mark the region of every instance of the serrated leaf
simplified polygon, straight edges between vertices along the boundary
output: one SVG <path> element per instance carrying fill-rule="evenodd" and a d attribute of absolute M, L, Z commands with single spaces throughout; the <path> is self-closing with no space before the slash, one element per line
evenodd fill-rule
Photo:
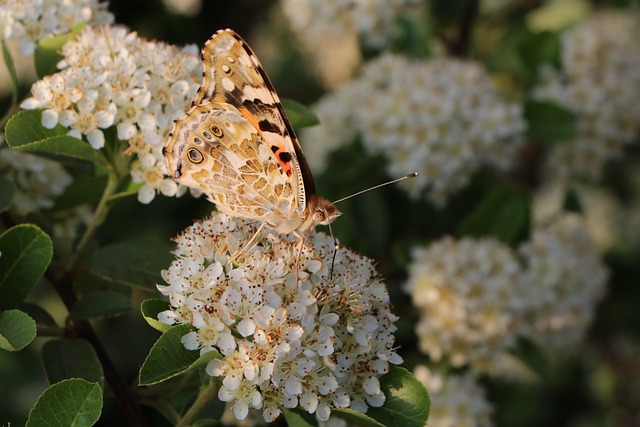
<path fill-rule="evenodd" d="M 102 406 L 102 390 L 98 384 L 88 382 L 82 379 L 69 379 L 55 384 L 47 388 L 39 398 L 30 412 L 26 427 L 48 427 L 52 426 L 77 427 L 91 426 L 97 422 L 100 417 Z"/>
<path fill-rule="evenodd" d="M 42 126 L 42 110 L 38 109 L 32 110 L 22 110 L 13 115 L 7 123 L 5 130 L 5 137 L 9 146 L 16 147 L 53 137 L 66 135 L 67 130 L 59 125 L 52 129 L 47 129 Z"/>
<path fill-rule="evenodd" d="M 57 136 L 14 147 L 12 146 L 16 150 L 33 153 L 43 153 L 68 157 L 76 159 L 94 162 L 104 163 L 104 159 L 100 152 L 92 147 L 87 143 L 79 139 L 65 135 L 63 136 Z"/>
<path fill-rule="evenodd" d="M 529 213 L 530 209 L 528 197 L 524 194 L 505 188 L 500 188 L 490 191 L 459 225 L 457 231 L 459 236 L 473 236 L 477 237 L 492 236 L 508 244 L 514 243 L 525 236 L 529 222 Z"/>
<path fill-rule="evenodd" d="M 85 296 L 74 304 L 69 313 L 69 319 L 73 320 L 84 319 L 89 319 L 114 316 L 126 313 L 131 310 L 131 306 L 130 299 L 126 296 L 117 292 L 107 291 L 98 291 Z"/>
<path fill-rule="evenodd" d="M 51 261 L 53 251 L 52 242 L 48 235 L 35 225 L 27 224 L 22 224 L 5 231 L 0 237 L 0 295 L 0 309 L 6 309 L 15 307 L 25 298 L 40 279 Z"/>
<path fill-rule="evenodd" d="M 314 415 L 308 413 L 298 409 L 289 409 L 281 408 L 283 414 L 286 421 L 288 427 L 317 427 L 318 424 Z"/>
<path fill-rule="evenodd" d="M 524 114 L 528 124 L 528 136 L 535 141 L 542 144 L 553 144 L 566 142 L 574 138 L 577 134 L 577 128 L 576 119 L 572 112 L 553 102 L 528 100 L 524 105 Z"/>
<path fill-rule="evenodd" d="M 158 315 L 159 313 L 170 309 L 170 305 L 167 301 L 159 299 L 148 299 L 143 301 L 141 305 L 141 310 L 143 317 L 151 327 L 161 332 L 164 332 L 171 328 L 171 326 L 158 320 Z"/>
<path fill-rule="evenodd" d="M 169 379 L 207 363 L 212 359 L 219 355 L 216 351 L 212 351 L 200 356 L 198 351 L 192 351 L 185 349 L 180 339 L 194 328 L 190 325 L 178 325 L 172 327 L 162 335 L 155 343 L 140 369 L 139 380 L 139 385 L 152 385 Z"/>
<path fill-rule="evenodd" d="M 48 382 L 52 384 L 71 378 L 81 378 L 87 381 L 103 384 L 104 380 L 104 375 L 101 364 L 92 346 L 86 341 L 82 339 L 57 339 L 47 341 L 42 348 L 42 360 Z"/>
<path fill-rule="evenodd" d="M 4 312 L 0 312 L 0 349 L 11 351 L 18 351 L 27 346 L 36 336 L 36 324 L 34 320 L 25 313 L 19 310 L 9 310 Z"/>
<path fill-rule="evenodd" d="M 42 109 L 23 110 L 13 115 L 6 125 L 5 137 L 9 146 L 15 149 L 26 152 L 64 156 L 69 158 L 106 164 L 107 162 L 100 150 L 95 150 L 86 142 L 67 135 L 67 130 L 59 124 L 52 129 L 47 129 L 42 126 Z"/>
<path fill-rule="evenodd" d="M 15 192 L 15 188 L 14 184 L 10 181 L 4 178 L 0 178 L 0 213 L 6 210 L 10 207 L 13 196 Z"/>
<path fill-rule="evenodd" d="M 304 105 L 290 99 L 282 99 L 282 104 L 285 109 L 288 118 L 294 129 L 298 129 L 313 126 L 320 123 L 319 119 L 311 109 Z"/>
<path fill-rule="evenodd" d="M 160 272 L 168 267 L 173 259 L 170 248 L 162 245 L 132 242 L 130 243 L 120 243 L 109 245 L 99 249 L 95 254 L 90 264 L 91 274 L 95 275 L 106 281 L 126 286 L 135 287 L 156 291 L 156 284 L 163 282 Z"/>
<path fill-rule="evenodd" d="M 383 376 L 380 380 L 381 388 L 385 395 L 386 399 L 385 404 L 379 408 L 370 407 L 366 415 L 372 418 L 386 427 L 424 427 L 429 416 L 430 404 L 430 400 L 427 392 L 423 385 L 408 371 L 403 368 L 392 366 L 389 373 Z"/>

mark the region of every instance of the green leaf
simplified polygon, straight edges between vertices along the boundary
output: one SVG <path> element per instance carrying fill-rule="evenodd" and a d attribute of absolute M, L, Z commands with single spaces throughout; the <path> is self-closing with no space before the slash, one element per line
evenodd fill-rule
<path fill-rule="evenodd" d="M 12 104 L 16 105 L 18 100 L 19 92 L 19 85 L 16 71 L 13 59 L 6 45 L 6 41 L 2 39 L 2 50 L 4 59 L 7 69 L 9 75 L 10 83 L 12 91 Z"/>
<path fill-rule="evenodd" d="M 37 74 L 39 78 L 58 72 L 57 63 L 64 58 L 59 51 L 68 40 L 76 35 L 86 24 L 80 24 L 75 26 L 73 30 L 68 33 L 39 40 L 34 53 L 34 61 Z"/>
<path fill-rule="evenodd" d="M 164 381 L 205 364 L 215 357 L 219 355 L 216 351 L 212 351 L 200 356 L 198 351 L 192 351 L 185 349 L 180 339 L 194 328 L 190 325 L 178 325 L 172 327 L 157 340 L 144 362 L 140 370 L 139 381 L 139 385 L 152 385 Z"/>
<path fill-rule="evenodd" d="M 490 191 L 459 225 L 457 231 L 457 235 L 478 237 L 487 236 L 493 236 L 508 244 L 513 244 L 526 236 L 530 218 L 529 214 L 530 210 L 529 199 L 525 194 L 506 188 L 500 188 Z"/>
<path fill-rule="evenodd" d="M 27 346 L 36 336 L 36 322 L 24 312 L 17 310 L 9 310 L 4 312 L 0 312 L 0 348 L 9 351 L 18 351 Z"/>
<path fill-rule="evenodd" d="M 316 427 L 318 424 L 314 415 L 308 413 L 299 409 L 289 409 L 281 408 L 283 414 L 286 421 L 288 427 Z"/>
<path fill-rule="evenodd" d="M 0 177 L 0 213 L 6 210 L 10 207 L 13 196 L 15 192 L 15 188 L 14 184 L 10 181 L 4 178 Z"/>
<path fill-rule="evenodd" d="M 363 427 L 385 427 L 385 425 L 380 423 L 366 414 L 359 412 L 349 408 L 333 409 L 332 414 L 347 421 L 351 424 L 354 424 Z"/>
<path fill-rule="evenodd" d="M 59 125 L 52 129 L 47 129 L 42 126 L 42 110 L 38 109 L 32 110 L 22 110 L 13 115 L 7 123 L 5 130 L 5 135 L 8 145 L 15 148 L 16 147 L 53 137 L 66 135 L 66 129 Z"/>
<path fill-rule="evenodd" d="M 560 64 L 561 46 L 558 32 L 543 31 L 543 32 L 532 34 L 523 41 L 519 49 L 522 60 L 531 71 L 536 71 L 544 64 Z"/>
<path fill-rule="evenodd" d="M 131 304 L 128 297 L 120 293 L 109 291 L 98 291 L 85 296 L 74 304 L 69 313 L 69 320 L 87 319 L 114 316 L 126 313 L 131 310 Z"/>
<path fill-rule="evenodd" d="M 84 160 L 96 163 L 103 163 L 104 159 L 99 151 L 91 147 L 88 143 L 73 137 L 65 135 L 61 136 L 53 137 L 15 147 L 16 150 L 33 153 L 44 153 L 69 157 L 81 160 Z"/>
<path fill-rule="evenodd" d="M 163 282 L 160 272 L 168 267 L 173 259 L 169 246 L 136 242 L 132 243 L 118 243 L 106 246 L 96 251 L 90 265 L 91 274 L 95 275 L 108 282 L 133 287 L 156 291 L 156 284 Z"/>
<path fill-rule="evenodd" d="M 292 125 L 294 129 L 298 129 L 313 126 L 319 124 L 320 122 L 317 116 L 311 109 L 304 105 L 290 99 L 282 99 L 282 104 L 285 109 L 287 117 Z"/>
<path fill-rule="evenodd" d="M 97 422 L 100 416 L 102 408 L 102 391 L 99 385 L 95 383 L 90 383 L 82 379 L 70 379 L 55 384 L 47 388 L 39 398 L 30 412 L 26 427 L 46 427 L 50 426 L 79 427 L 91 426 Z"/>
<path fill-rule="evenodd" d="M 11 117 L 6 126 L 6 140 L 9 146 L 17 150 L 34 153 L 44 153 L 69 157 L 77 159 L 105 164 L 107 163 L 101 151 L 93 148 L 85 141 L 66 135 L 67 130 L 59 124 L 52 129 L 47 129 L 42 126 L 42 110 L 36 109 L 34 110 L 22 110 Z"/>
<path fill-rule="evenodd" d="M 541 144 L 554 144 L 568 141 L 574 138 L 577 134 L 577 126 L 575 116 L 568 110 L 552 102 L 528 100 L 524 106 L 524 114 L 528 124 L 528 137 Z"/>
<path fill-rule="evenodd" d="M 141 311 L 144 318 L 150 326 L 157 330 L 161 332 L 165 332 L 171 328 L 171 326 L 158 320 L 158 315 L 159 313 L 170 309 L 170 305 L 167 301 L 159 299 L 148 299 L 143 301 L 141 305 Z"/>
<path fill-rule="evenodd" d="M 0 295 L 0 309 L 13 308 L 25 298 L 40 279 L 51 261 L 53 251 L 52 242 L 48 235 L 35 225 L 22 224 L 5 231 L 0 237 Z"/>
<path fill-rule="evenodd" d="M 381 424 L 387 427 L 424 427 L 429 416 L 430 404 L 430 400 L 425 388 L 410 372 L 403 368 L 392 366 L 390 372 L 380 379 L 381 388 L 385 395 L 386 399 L 385 404 L 379 408 L 369 408 L 366 415 L 372 418 Z"/>
<path fill-rule="evenodd" d="M 57 328 L 57 324 L 53 317 L 46 310 L 40 306 L 36 304 L 32 303 L 21 303 L 18 308 L 25 313 L 35 321 L 37 325 Z"/>
<path fill-rule="evenodd" d="M 92 346 L 86 341 L 82 339 L 59 339 L 46 341 L 42 349 L 42 361 L 49 384 L 53 384 L 69 378 L 81 378 L 87 381 L 95 383 L 103 384 L 104 380 L 104 375 L 101 364 Z"/>

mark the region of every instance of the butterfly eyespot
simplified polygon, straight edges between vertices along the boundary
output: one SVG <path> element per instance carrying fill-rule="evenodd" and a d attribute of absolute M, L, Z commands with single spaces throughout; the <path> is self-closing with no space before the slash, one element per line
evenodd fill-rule
<path fill-rule="evenodd" d="M 202 140 L 200 138 L 196 137 L 195 137 L 193 141 L 194 141 L 194 143 L 198 145 L 202 145 Z"/>
<path fill-rule="evenodd" d="M 188 156 L 189 160 L 195 164 L 199 164 L 200 163 L 204 160 L 204 158 L 201 152 L 196 149 L 192 148 L 188 150 Z"/>
<path fill-rule="evenodd" d="M 219 125 L 212 125 L 210 128 L 210 129 L 214 136 L 220 138 L 223 136 L 223 132 Z"/>
<path fill-rule="evenodd" d="M 213 138 L 212 137 L 210 133 L 206 131 L 204 131 L 203 134 L 204 137 L 209 140 Z"/>

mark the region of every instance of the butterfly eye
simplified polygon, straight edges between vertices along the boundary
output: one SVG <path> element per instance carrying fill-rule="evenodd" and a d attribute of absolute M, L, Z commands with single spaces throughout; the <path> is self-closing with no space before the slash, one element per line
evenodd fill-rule
<path fill-rule="evenodd" d="M 223 136 L 223 132 L 219 125 L 212 125 L 210 128 L 210 129 L 214 136 L 220 138 Z"/>
<path fill-rule="evenodd" d="M 203 156 L 199 150 L 192 148 L 188 150 L 188 156 L 189 160 L 195 164 L 200 164 L 203 160 Z"/>

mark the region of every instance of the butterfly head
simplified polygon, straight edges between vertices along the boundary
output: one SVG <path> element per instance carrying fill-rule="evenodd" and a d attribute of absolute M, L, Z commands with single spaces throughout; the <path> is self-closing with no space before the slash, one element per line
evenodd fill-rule
<path fill-rule="evenodd" d="M 328 200 L 318 197 L 316 197 L 311 207 L 314 210 L 310 213 L 312 216 L 314 224 L 328 225 L 331 223 L 342 214 L 335 206 L 333 203 Z"/>

